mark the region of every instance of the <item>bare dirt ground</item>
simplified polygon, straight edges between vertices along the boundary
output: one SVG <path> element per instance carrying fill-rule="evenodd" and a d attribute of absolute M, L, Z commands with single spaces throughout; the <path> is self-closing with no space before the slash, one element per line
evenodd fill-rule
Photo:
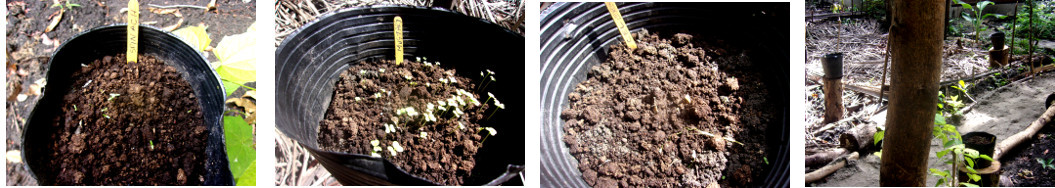
<path fill-rule="evenodd" d="M 354 1 L 324 0 L 281 0 L 276 2 L 276 12 L 275 45 L 278 46 L 284 38 L 297 29 L 310 21 L 315 20 L 318 15 L 345 8 L 352 7 L 388 4 L 394 4 L 418 6 L 432 6 L 432 1 L 426 0 L 376 0 Z M 297 143 L 280 132 L 276 130 L 276 146 L 275 150 L 276 164 L 276 178 L 275 185 L 284 186 L 306 186 L 310 185 L 341 186 L 327 170 L 322 167 L 307 151 Z M 495 0 L 471 0 L 463 1 L 453 0 L 459 4 L 452 6 L 452 10 L 474 17 L 480 18 L 502 26 L 515 32 L 523 34 L 524 30 L 524 5 L 522 0 L 509 1 Z"/>
<path fill-rule="evenodd" d="M 6 84 L 7 92 L 6 111 L 7 157 L 7 185 L 36 185 L 36 180 L 27 173 L 20 157 L 16 157 L 21 150 L 21 142 L 22 124 L 41 94 L 40 88 L 47 83 L 44 78 L 50 56 L 62 43 L 77 34 L 101 26 L 121 23 L 125 23 L 125 16 L 120 10 L 128 5 L 126 0 L 72 0 L 68 2 L 81 5 L 65 11 L 53 31 L 44 32 L 54 16 L 60 11 L 60 7 L 52 7 L 54 1 L 8 0 L 7 5 L 7 42 L 5 47 L 7 58 Z M 255 2 L 238 0 L 217 0 L 217 9 L 209 12 L 195 8 L 178 8 L 182 18 L 176 16 L 172 13 L 161 14 L 149 11 L 153 6 L 191 5 L 205 7 L 209 0 L 182 0 L 178 1 L 140 0 L 141 9 L 140 22 L 144 25 L 149 25 L 159 28 L 178 28 L 183 26 L 203 24 L 209 26 L 208 33 L 213 40 L 210 46 L 214 46 L 225 36 L 244 32 L 255 19 Z M 210 61 L 216 61 L 215 57 L 210 57 Z"/>
<path fill-rule="evenodd" d="M 977 98 L 980 102 L 965 114 L 964 125 L 957 129 L 963 134 L 974 131 L 984 131 L 996 135 L 998 142 L 1022 130 L 1039 117 L 1044 112 L 1043 103 L 1048 94 L 1055 90 L 1055 74 L 1049 73 L 1031 79 L 1013 83 L 992 92 L 988 95 Z M 869 154 L 839 170 L 825 179 L 813 184 L 806 184 L 810 186 L 827 186 L 846 187 L 879 186 L 879 172 L 880 162 L 877 156 Z M 950 167 L 939 161 L 933 152 L 943 149 L 937 140 L 932 140 L 928 168 L 946 169 Z M 1000 161 L 1005 164 L 1009 164 L 1015 160 L 1016 155 L 1009 155 Z M 932 185 L 936 184 L 936 178 L 930 176 L 926 185 Z M 1005 177 L 1018 175 L 1015 173 L 1004 173 Z M 1050 153 L 1048 157 L 1055 155 L 1055 153 Z M 1010 171 L 1006 167 L 1004 171 Z"/>

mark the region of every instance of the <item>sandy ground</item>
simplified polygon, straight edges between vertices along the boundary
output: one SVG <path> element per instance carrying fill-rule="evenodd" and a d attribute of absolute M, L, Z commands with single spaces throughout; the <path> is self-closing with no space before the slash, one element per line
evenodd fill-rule
<path fill-rule="evenodd" d="M 965 115 L 964 125 L 957 129 L 963 134 L 973 131 L 984 131 L 996 135 L 998 142 L 1022 130 L 1039 117 L 1045 110 L 1042 106 L 1048 94 L 1055 90 L 1055 74 L 1049 73 L 1032 79 L 1020 81 L 998 89 L 986 95 L 977 98 L 979 102 Z M 828 176 L 826 180 L 819 181 L 807 186 L 829 186 L 846 187 L 879 186 L 879 175 L 880 159 L 873 155 L 869 154 Z M 932 140 L 928 168 L 948 168 L 948 166 L 938 161 L 934 152 L 942 149 L 937 140 Z M 934 185 L 937 180 L 936 176 L 928 176 L 927 185 Z M 882 112 L 881 117 L 886 115 Z"/>

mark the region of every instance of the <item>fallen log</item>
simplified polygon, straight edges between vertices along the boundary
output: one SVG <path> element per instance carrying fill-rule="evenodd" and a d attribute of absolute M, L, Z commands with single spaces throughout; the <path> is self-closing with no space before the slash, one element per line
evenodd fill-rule
<path fill-rule="evenodd" d="M 808 156 L 805 159 L 805 166 L 810 167 L 817 166 L 830 163 L 832 161 L 846 154 L 848 150 L 840 148 L 835 148 L 837 149 L 822 151 L 824 152 L 818 152 Z"/>
<path fill-rule="evenodd" d="M 857 151 L 859 152 L 870 149 L 874 146 L 874 136 L 877 130 L 876 128 L 876 124 L 872 123 L 866 123 L 864 124 L 859 124 L 855 127 L 841 134 L 839 139 L 841 147 L 846 149 L 850 151 Z"/>
<path fill-rule="evenodd" d="M 812 172 L 806 174 L 804 180 L 805 178 L 805 183 L 810 183 L 822 179 L 827 176 L 844 167 L 848 162 L 848 160 L 856 160 L 859 156 L 858 152 L 854 152 L 850 154 L 840 158 L 819 169 Z"/>

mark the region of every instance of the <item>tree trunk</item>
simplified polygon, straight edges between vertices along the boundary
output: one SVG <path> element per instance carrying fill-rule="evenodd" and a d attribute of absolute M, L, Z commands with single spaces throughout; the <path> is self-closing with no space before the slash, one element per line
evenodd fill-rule
<path fill-rule="evenodd" d="M 824 121 L 821 123 L 826 124 L 838 121 L 842 119 L 844 111 L 844 107 L 842 103 L 842 84 L 841 79 L 835 78 L 823 78 L 823 89 L 825 96 L 824 100 L 825 108 Z"/>
<path fill-rule="evenodd" d="M 943 18 L 942 14 L 945 10 L 944 2 L 935 0 L 924 1 L 914 0 L 894 0 L 891 5 L 894 10 L 890 35 L 891 51 L 892 56 L 890 105 L 887 117 L 887 129 L 884 140 L 880 174 L 880 186 L 925 186 L 927 171 L 927 162 L 938 94 L 938 85 L 941 72 L 942 52 Z"/>

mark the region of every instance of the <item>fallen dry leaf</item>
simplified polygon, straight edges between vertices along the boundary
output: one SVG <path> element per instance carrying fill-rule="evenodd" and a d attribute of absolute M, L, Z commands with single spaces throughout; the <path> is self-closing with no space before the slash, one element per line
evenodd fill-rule
<path fill-rule="evenodd" d="M 65 11 L 65 9 L 59 9 L 61 10 L 57 11 L 56 12 L 57 15 L 53 14 L 51 18 L 50 24 L 47 26 L 44 32 L 46 33 L 52 31 L 59 23 Z"/>
<path fill-rule="evenodd" d="M 171 32 L 180 27 L 184 21 L 183 17 L 182 19 L 181 17 L 175 24 L 168 26 L 166 26 L 162 28 L 163 30 Z"/>
<path fill-rule="evenodd" d="M 225 104 L 233 104 L 238 107 L 241 107 L 245 113 L 245 121 L 249 124 L 255 124 L 255 113 L 256 108 L 255 104 L 251 98 L 243 96 L 239 98 L 232 98 L 225 101 Z"/>
<path fill-rule="evenodd" d="M 150 8 L 150 12 L 161 15 L 167 14 L 171 14 L 179 11 L 177 10 L 179 9 L 170 9 L 154 8 Z"/>

